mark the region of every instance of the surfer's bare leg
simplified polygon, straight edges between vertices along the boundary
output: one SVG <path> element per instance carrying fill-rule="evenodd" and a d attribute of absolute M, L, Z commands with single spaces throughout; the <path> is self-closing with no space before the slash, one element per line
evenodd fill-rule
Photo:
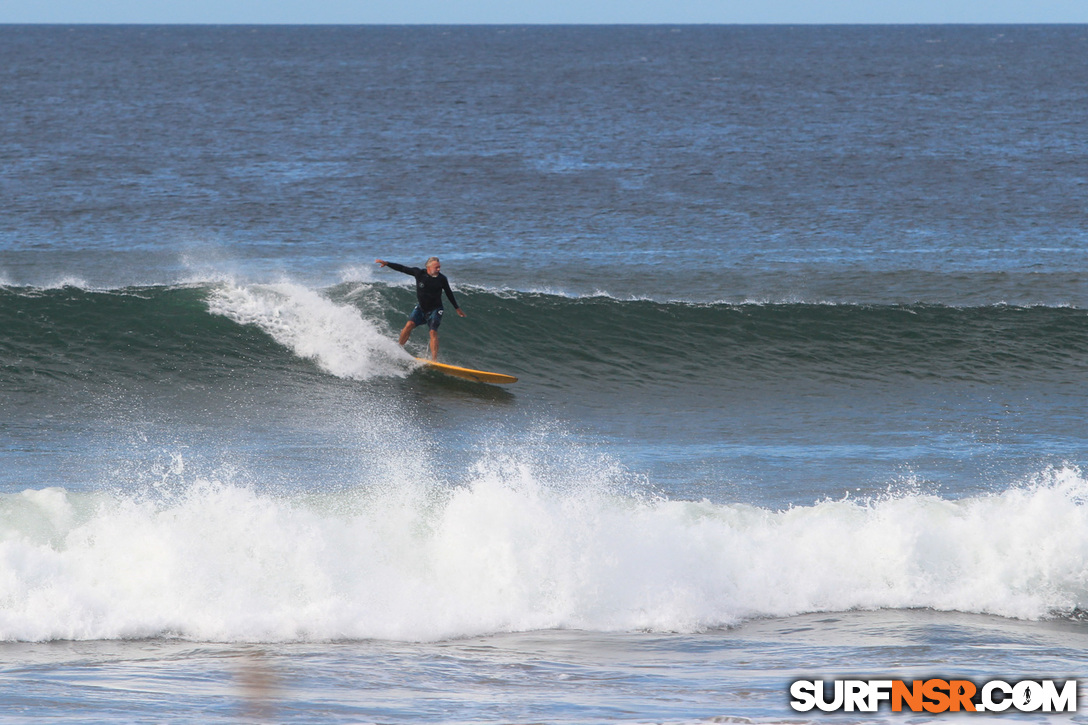
<path fill-rule="evenodd" d="M 416 325 L 410 319 L 401 331 L 398 342 L 402 346 L 404 346 L 409 338 L 412 331 Z"/>
<path fill-rule="evenodd" d="M 439 346 L 437 331 L 432 329 L 430 332 L 430 352 L 432 361 L 437 362 Z"/>

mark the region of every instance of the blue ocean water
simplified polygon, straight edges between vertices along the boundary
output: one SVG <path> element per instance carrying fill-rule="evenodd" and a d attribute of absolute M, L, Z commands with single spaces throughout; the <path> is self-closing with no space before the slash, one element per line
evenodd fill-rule
<path fill-rule="evenodd" d="M 1088 393 L 1087 151 L 1082 105 L 1088 91 L 1088 28 L 1080 26 L 748 27 L 300 27 L 1 26 L 0 37 L 0 702 L 4 721 L 549 722 L 805 722 L 788 707 L 788 683 L 802 677 L 1079 677 L 1088 639 L 1088 485 L 1083 401 Z M 467 318 L 447 315 L 440 332 L 444 361 L 517 374 L 513 387 L 472 384 L 419 368 L 394 340 L 415 300 L 410 278 L 373 264 L 377 257 L 417 266 L 438 254 Z M 419 331 L 407 351 L 424 353 Z"/>

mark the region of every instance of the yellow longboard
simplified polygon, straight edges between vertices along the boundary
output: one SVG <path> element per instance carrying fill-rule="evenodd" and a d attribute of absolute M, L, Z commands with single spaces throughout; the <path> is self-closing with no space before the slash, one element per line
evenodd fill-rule
<path fill-rule="evenodd" d="M 478 382 L 501 384 L 507 384 L 517 382 L 518 378 L 507 374 L 478 370 L 431 361 L 427 359 L 416 357 L 415 359 L 421 363 L 438 371 L 451 376 Z"/>

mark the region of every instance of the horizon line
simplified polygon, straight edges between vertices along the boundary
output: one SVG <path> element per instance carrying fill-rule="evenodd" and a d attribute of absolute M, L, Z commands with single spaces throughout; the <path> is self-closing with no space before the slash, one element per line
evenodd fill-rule
<path fill-rule="evenodd" d="M 693 22 L 666 22 L 644 21 L 608 22 L 601 21 L 573 22 L 542 22 L 538 21 L 506 22 L 333 22 L 235 21 L 224 22 L 212 21 L 167 21 L 161 22 L 139 21 L 8 21 L 0 20 L 0 27 L 9 26 L 119 26 L 152 27 L 186 26 L 191 27 L 218 26 L 249 27 L 281 27 L 304 26 L 331 27 L 592 27 L 596 26 L 615 27 L 663 26 L 668 27 L 765 27 L 816 26 L 831 27 L 948 26 L 974 27 L 1001 26 L 1088 26 L 1088 21 L 895 21 L 882 22 L 862 21 L 723 22 L 717 21 Z"/>

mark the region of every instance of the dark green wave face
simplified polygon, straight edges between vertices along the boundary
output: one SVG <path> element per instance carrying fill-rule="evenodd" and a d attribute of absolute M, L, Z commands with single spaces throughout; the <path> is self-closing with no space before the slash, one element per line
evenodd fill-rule
<path fill-rule="evenodd" d="M 212 380 L 239 373 L 256 375 L 265 367 L 282 364 L 282 352 L 265 334 L 209 313 L 206 301 L 207 290 L 199 288 L 136 288 L 114 291 L 92 291 L 69 287 L 54 290 L 8 289 L 0 291 L 0 319 L 4 331 L 0 337 L 0 368 L 6 386 L 32 388 L 48 380 L 104 381 L 126 378 L 154 383 L 169 378 Z"/>
<path fill-rule="evenodd" d="M 768 385 L 793 379 L 891 383 L 898 379 L 976 381 L 990 384 L 1025 380 L 1077 383 L 1088 370 L 1088 318 L 1082 310 L 1062 308 L 822 305 L 818 304 L 704 305 L 465 289 L 460 292 L 466 320 L 449 315 L 441 330 L 444 360 L 516 373 L 528 383 L 577 389 L 607 386 L 637 392 L 665 385 L 741 383 Z M 8 390 L 32 389 L 48 381 L 126 379 L 154 384 L 167 378 L 210 382 L 232 377 L 257 378 L 270 372 L 354 377 L 323 365 L 322 351 L 311 354 L 290 341 L 303 334 L 326 341 L 326 356 L 337 352 L 337 329 L 295 329 L 318 323 L 304 316 L 231 317 L 230 308 L 211 310 L 209 299 L 218 294 L 216 286 L 134 288 L 110 291 L 10 288 L 0 291 L 0 370 Z M 327 308 L 359 318 L 394 338 L 414 301 L 405 288 L 344 284 L 320 296 Z"/>
<path fill-rule="evenodd" d="M 602 373 L 638 386 L 657 380 L 710 375 L 731 380 L 765 380 L 813 376 L 840 379 L 948 378 L 996 381 L 1029 377 L 1055 379 L 1080 376 L 1088 366 L 1088 318 L 1083 311 L 1065 308 L 898 306 L 795 304 L 704 305 L 617 300 L 599 297 L 576 299 L 521 294 L 507 297 L 486 294 L 472 300 L 483 320 L 465 337 L 482 350 L 502 349 L 493 359 L 508 358 L 543 376 L 557 369 L 587 375 Z"/>

